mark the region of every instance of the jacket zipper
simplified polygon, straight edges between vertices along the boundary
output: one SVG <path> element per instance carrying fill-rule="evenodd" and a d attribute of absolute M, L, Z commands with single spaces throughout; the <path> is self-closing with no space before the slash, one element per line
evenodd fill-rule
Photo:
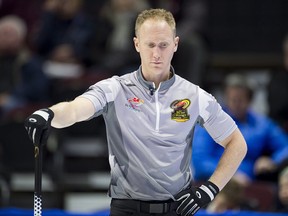
<path fill-rule="evenodd" d="M 160 105 L 158 95 L 160 94 L 158 94 L 160 87 L 161 83 L 160 83 L 156 91 L 155 92 L 155 99 L 156 115 L 156 123 L 155 128 L 156 132 L 159 132 L 160 118 Z"/>

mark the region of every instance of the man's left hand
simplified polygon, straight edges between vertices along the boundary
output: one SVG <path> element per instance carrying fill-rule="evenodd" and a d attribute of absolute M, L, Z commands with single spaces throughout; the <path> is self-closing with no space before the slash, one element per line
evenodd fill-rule
<path fill-rule="evenodd" d="M 200 208 L 204 207 L 214 199 L 215 197 L 219 192 L 219 188 L 213 183 L 209 181 L 207 181 L 199 187 L 192 187 L 182 191 L 178 194 L 176 196 L 176 201 L 180 203 L 179 204 L 178 208 L 176 209 L 176 213 L 182 216 L 193 216 Z"/>

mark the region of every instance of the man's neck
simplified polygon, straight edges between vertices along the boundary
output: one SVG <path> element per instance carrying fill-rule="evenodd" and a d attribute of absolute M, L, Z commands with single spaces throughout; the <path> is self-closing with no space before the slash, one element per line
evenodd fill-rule
<path fill-rule="evenodd" d="M 173 75 L 174 74 L 170 71 L 167 73 L 157 76 L 148 76 L 143 73 L 143 70 L 142 72 L 143 78 L 147 81 L 153 82 L 155 85 L 155 89 L 157 89 L 159 87 L 160 83 L 170 79 Z"/>

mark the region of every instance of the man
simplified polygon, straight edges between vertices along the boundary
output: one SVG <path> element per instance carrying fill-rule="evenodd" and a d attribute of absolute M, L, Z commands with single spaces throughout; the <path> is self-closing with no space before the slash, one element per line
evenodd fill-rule
<path fill-rule="evenodd" d="M 250 106 L 253 99 L 253 87 L 249 84 L 249 80 L 243 75 L 237 74 L 230 74 L 226 80 L 224 93 L 225 103 L 225 108 L 234 120 L 242 133 L 247 143 L 248 148 L 248 152 L 238 169 L 234 177 L 239 182 L 246 185 L 255 180 L 275 180 L 276 175 L 270 175 L 275 173 L 277 167 L 284 159 L 288 158 L 288 138 L 284 131 L 274 122 L 270 119 L 252 110 Z M 195 149 L 192 154 L 192 164 L 194 168 L 194 178 L 199 181 L 202 181 L 211 175 L 216 167 L 216 163 L 222 155 L 223 149 L 219 148 L 217 144 L 212 140 L 205 130 L 197 127 L 195 131 L 195 134 L 193 142 Z"/>
<path fill-rule="evenodd" d="M 99 82 L 92 86 L 82 95 L 69 102 L 63 102 L 46 109 L 35 111 L 25 122 L 29 135 L 36 145 L 44 143 L 51 124 L 55 128 L 67 127 L 77 122 L 86 120 L 102 114 L 106 123 L 109 153 L 109 161 L 111 168 L 111 182 L 108 195 L 112 197 L 110 216 L 125 215 L 193 215 L 202 207 L 209 203 L 232 177 L 246 152 L 246 144 L 235 123 L 221 108 L 214 98 L 195 85 L 176 75 L 171 65 L 171 60 L 178 47 L 179 38 L 176 34 L 175 20 L 170 12 L 162 9 L 149 9 L 139 14 L 136 21 L 134 43 L 136 50 L 140 55 L 141 61 L 141 66 L 138 70 L 120 77 L 116 76 Z M 191 143 L 194 127 L 197 121 L 204 125 L 216 141 L 225 147 L 225 152 L 215 172 L 208 181 L 199 187 L 192 186 L 192 176 L 190 168 L 191 152 Z"/>

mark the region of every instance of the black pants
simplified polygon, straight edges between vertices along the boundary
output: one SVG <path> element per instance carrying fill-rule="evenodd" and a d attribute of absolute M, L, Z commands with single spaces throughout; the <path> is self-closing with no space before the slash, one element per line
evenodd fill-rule
<path fill-rule="evenodd" d="M 110 212 L 110 216 L 153 216 L 177 216 L 176 211 L 176 209 L 178 205 L 177 203 L 171 200 L 161 202 L 157 201 L 150 202 L 134 200 L 124 199 L 112 199 L 111 204 Z"/>

